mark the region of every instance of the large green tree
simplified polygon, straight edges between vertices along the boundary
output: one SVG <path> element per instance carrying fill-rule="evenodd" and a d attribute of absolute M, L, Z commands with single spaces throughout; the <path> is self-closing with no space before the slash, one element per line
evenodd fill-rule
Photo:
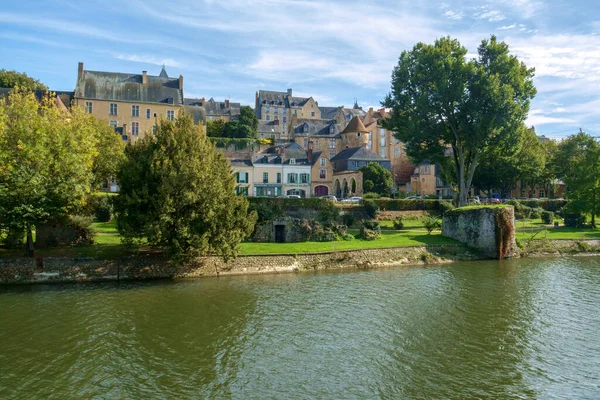
<path fill-rule="evenodd" d="M 162 249 L 174 257 L 214 254 L 227 258 L 236 255 L 239 243 L 252 232 L 256 219 L 256 213 L 248 214 L 248 200 L 235 194 L 235 180 L 226 161 L 187 114 L 181 114 L 174 122 L 163 120 L 159 122 L 155 136 L 148 135 L 126 149 L 126 158 L 117 175 L 121 192 L 114 202 L 118 229 L 126 242 L 138 242 L 145 239 L 151 245 Z"/>
<path fill-rule="evenodd" d="M 37 224 L 67 215 L 81 206 L 87 193 L 89 193 L 94 176 L 93 167 L 100 150 L 94 124 L 90 123 L 91 116 L 84 114 L 83 109 L 75 108 L 69 112 L 56 107 L 54 99 L 50 94 L 43 96 L 39 102 L 33 93 L 15 89 L 7 98 L 0 100 L 0 223 L 4 229 L 8 229 L 13 232 L 27 232 L 28 245 L 27 250 L 30 256 L 33 252 L 32 230 Z"/>
<path fill-rule="evenodd" d="M 206 133 L 208 137 L 224 137 L 224 127 L 225 123 L 222 119 L 218 119 L 216 120 L 208 121 L 206 127 Z"/>
<path fill-rule="evenodd" d="M 42 83 L 40 81 L 30 77 L 27 74 L 18 72 L 13 70 L 0 69 L 0 88 L 19 88 L 31 90 L 47 90 L 48 88 Z"/>
<path fill-rule="evenodd" d="M 595 217 L 600 214 L 600 143 L 587 133 L 581 132 L 567 138 L 558 145 L 554 160 L 557 175 L 565 182 L 567 189 L 566 197 L 570 200 L 566 207 L 568 211 L 591 214 L 591 225 L 595 227 Z"/>
<path fill-rule="evenodd" d="M 481 189 L 488 191 L 498 190 L 505 198 L 520 180 L 523 185 L 535 185 L 540 181 L 546 162 L 546 155 L 543 144 L 539 140 L 533 130 L 523 126 L 518 130 L 519 138 L 516 151 L 512 148 L 508 150 L 501 146 L 491 148 L 480 157 L 479 167 L 473 176 L 473 184 Z"/>
<path fill-rule="evenodd" d="M 391 92 L 383 102 L 383 106 L 391 108 L 391 116 L 383 122 L 386 127 L 397 132 L 397 138 L 406 144 L 407 155 L 416 163 L 426 160 L 439 161 L 449 151 L 453 161 L 459 194 L 459 205 L 466 205 L 468 193 L 472 183 L 473 176 L 483 154 L 501 145 L 509 153 L 515 153 L 518 148 L 518 130 L 527 116 L 530 102 L 536 92 L 533 82 L 534 70 L 528 68 L 515 57 L 510 55 L 508 46 L 493 36 L 488 40 L 483 40 L 478 49 L 478 58 L 466 60 L 467 50 L 457 40 L 447 37 L 439 39 L 432 45 L 419 43 L 410 51 L 403 51 L 393 72 Z"/>
<path fill-rule="evenodd" d="M 389 195 L 393 186 L 393 178 L 391 172 L 383 167 L 379 163 L 372 162 L 360 168 L 363 175 L 363 190 L 373 192 L 385 196 Z"/>

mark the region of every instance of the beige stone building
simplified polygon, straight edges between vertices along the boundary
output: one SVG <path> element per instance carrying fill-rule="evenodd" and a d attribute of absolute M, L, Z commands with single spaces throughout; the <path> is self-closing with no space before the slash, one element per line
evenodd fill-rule
<path fill-rule="evenodd" d="M 145 70 L 140 74 L 84 70 L 84 65 L 81 61 L 78 66 L 77 82 L 74 94 L 74 104 L 84 108 L 86 112 L 90 113 L 101 119 L 107 120 L 122 136 L 125 141 L 132 142 L 146 134 L 152 134 L 157 120 L 163 118 L 174 120 L 178 113 L 183 107 L 183 75 L 176 78 L 169 78 L 164 66 L 158 76 L 148 75 Z"/>
<path fill-rule="evenodd" d="M 236 181 L 236 194 L 242 196 L 252 196 L 254 192 L 254 170 L 252 160 L 248 159 L 234 159 L 230 161 L 232 173 L 234 174 Z"/>
<path fill-rule="evenodd" d="M 327 153 L 319 151 L 313 151 L 309 144 L 308 159 L 312 166 L 311 169 L 311 191 L 313 196 L 318 197 L 333 194 L 333 168 L 328 156 Z"/>

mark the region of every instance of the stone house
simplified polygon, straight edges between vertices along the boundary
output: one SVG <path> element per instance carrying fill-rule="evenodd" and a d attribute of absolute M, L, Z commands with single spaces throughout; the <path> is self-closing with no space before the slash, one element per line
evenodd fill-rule
<path fill-rule="evenodd" d="M 314 151 L 309 143 L 309 148 L 307 152 L 309 161 L 311 164 L 311 191 L 312 195 L 317 197 L 333 194 L 333 168 L 326 152 Z"/>
<path fill-rule="evenodd" d="M 176 78 L 169 78 L 164 66 L 158 76 L 148 75 L 146 71 L 138 74 L 84 70 L 84 65 L 81 61 L 78 66 L 78 71 L 76 87 L 74 93 L 74 104 L 83 108 L 87 112 L 109 122 L 122 136 L 124 141 L 131 142 L 146 134 L 152 134 L 155 128 L 157 119 L 162 118 L 173 120 L 178 113 L 183 107 L 183 75 Z"/>
<path fill-rule="evenodd" d="M 230 161 L 232 173 L 234 174 L 236 180 L 236 184 L 235 189 L 237 195 L 249 196 L 254 194 L 254 171 L 253 164 L 251 159 L 234 159 Z"/>
<path fill-rule="evenodd" d="M 282 196 L 283 182 L 283 159 L 279 152 L 273 151 L 275 148 L 270 148 L 265 151 L 255 155 L 252 162 L 253 166 L 253 196 L 262 197 L 278 197 Z"/>
<path fill-rule="evenodd" d="M 202 108 L 202 113 L 204 117 L 202 121 L 203 123 L 214 120 L 220 120 L 227 122 L 239 119 L 241 103 L 234 103 L 226 99 L 222 102 L 216 101 L 211 97 L 207 102 L 204 97 L 199 99 L 191 98 L 184 98 L 184 103 L 186 112 L 195 113 L 198 108 Z"/>
<path fill-rule="evenodd" d="M 255 105 L 255 112 L 258 119 L 266 121 L 280 120 L 283 127 L 287 125 L 291 116 L 296 116 L 302 118 L 317 119 L 321 119 L 321 113 L 319 109 L 318 104 L 312 97 L 294 97 L 292 89 L 288 89 L 286 92 L 270 91 L 261 90 L 256 92 Z"/>
<path fill-rule="evenodd" d="M 290 143 L 280 147 L 283 160 L 283 178 L 284 176 L 283 193 L 286 195 L 298 195 L 303 198 L 311 196 L 311 170 L 312 166 L 309 161 L 307 151 L 296 143 Z"/>

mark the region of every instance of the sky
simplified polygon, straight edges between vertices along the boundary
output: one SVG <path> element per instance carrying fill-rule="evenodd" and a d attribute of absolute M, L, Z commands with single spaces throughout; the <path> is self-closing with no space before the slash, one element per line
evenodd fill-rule
<path fill-rule="evenodd" d="M 322 0 L 162 0 L 76 0 L 0 0 L 0 68 L 24 72 L 56 90 L 74 90 L 77 73 L 77 62 L 82 61 L 86 70 L 138 73 L 146 69 L 150 75 L 158 75 L 163 64 L 171 77 L 184 76 L 185 96 L 225 99 L 253 106 L 256 90 L 293 90 L 296 96 L 313 96 L 320 106 L 352 106 L 355 97 L 363 107 L 378 107 L 390 88 L 391 73 L 402 51 L 411 49 L 418 42 L 433 43 L 435 39 L 448 35 L 459 40 L 474 57 L 481 41 L 493 34 L 508 44 L 511 52 L 536 72 L 535 83 L 538 93 L 532 102 L 527 124 L 535 126 L 537 135 L 559 138 L 583 130 L 600 137 L 600 2 L 593 0 L 522 0 L 438 1 L 404 0 L 386 1 Z"/>

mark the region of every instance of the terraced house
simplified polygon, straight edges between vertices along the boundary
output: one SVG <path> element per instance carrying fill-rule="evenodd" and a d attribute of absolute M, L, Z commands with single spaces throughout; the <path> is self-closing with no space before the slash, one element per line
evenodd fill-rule
<path fill-rule="evenodd" d="M 81 61 L 78 66 L 77 82 L 74 94 L 74 103 L 79 106 L 84 107 L 85 111 L 109 122 L 122 136 L 124 141 L 133 142 L 146 134 L 150 134 L 154 132 L 157 119 L 162 117 L 173 121 L 183 106 L 183 75 L 176 78 L 169 78 L 164 66 L 158 76 L 149 75 L 143 70 L 141 74 L 116 72 L 94 71 L 84 70 L 84 65 Z"/>

